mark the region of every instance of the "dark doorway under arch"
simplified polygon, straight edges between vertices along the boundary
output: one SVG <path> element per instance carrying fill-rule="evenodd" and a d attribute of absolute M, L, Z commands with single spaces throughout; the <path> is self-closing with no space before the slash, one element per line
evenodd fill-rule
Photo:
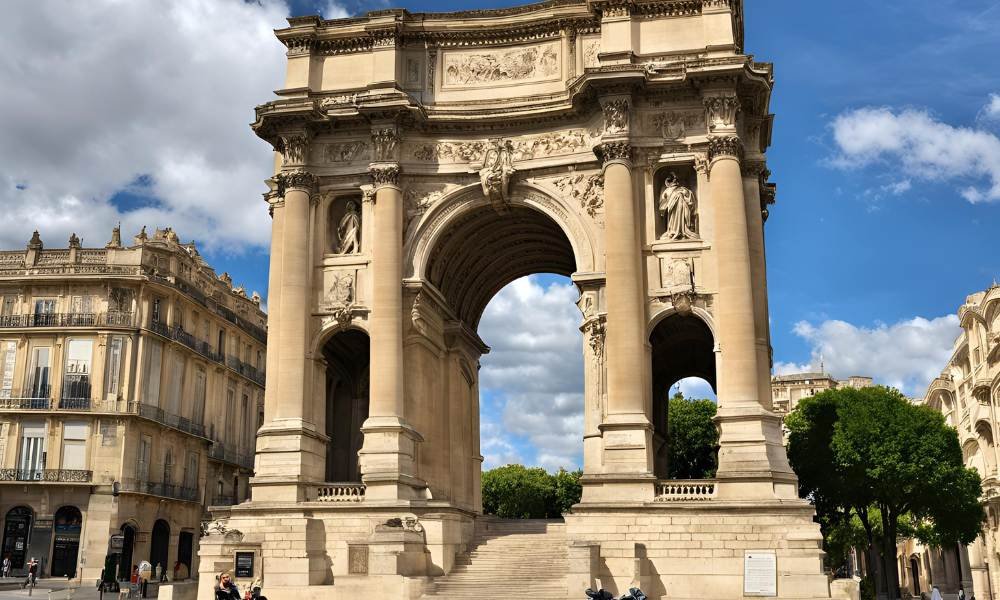
<path fill-rule="evenodd" d="M 154 524 L 152 531 L 149 561 L 153 568 L 154 574 L 158 564 L 165 572 L 168 567 L 168 556 L 170 537 L 170 528 L 168 523 L 164 519 L 159 519 Z"/>
<path fill-rule="evenodd" d="M 27 506 L 18 506 L 9 510 L 5 515 L 1 556 L 10 556 L 12 564 L 12 569 L 23 569 L 25 563 L 33 521 L 33 511 Z"/>
<path fill-rule="evenodd" d="M 336 333 L 324 344 L 322 352 L 327 364 L 325 385 L 326 433 L 329 438 L 327 446 L 325 479 L 330 482 L 361 482 L 358 454 L 363 442 L 361 428 L 369 413 L 369 336 L 363 331 L 351 329 Z"/>
<path fill-rule="evenodd" d="M 136 535 L 136 528 L 132 525 L 127 523 L 122 525 L 120 529 L 123 536 L 123 547 L 119 561 L 118 580 L 128 580 L 130 576 L 133 563 L 134 548 Z"/>
<path fill-rule="evenodd" d="M 63 506 L 54 514 L 54 522 L 55 538 L 52 553 L 51 568 L 50 572 L 53 577 L 74 577 L 76 573 L 80 536 L 82 525 L 82 515 L 79 509 L 74 506 Z"/>
<path fill-rule="evenodd" d="M 714 349 L 714 337 L 709 327 L 703 320 L 691 313 L 685 314 L 676 313 L 666 317 L 655 326 L 649 338 L 652 350 L 652 388 L 655 461 L 654 472 L 658 478 L 668 478 L 669 466 L 668 406 L 672 385 L 685 378 L 696 377 L 705 380 L 713 391 L 717 393 L 716 360 Z"/>

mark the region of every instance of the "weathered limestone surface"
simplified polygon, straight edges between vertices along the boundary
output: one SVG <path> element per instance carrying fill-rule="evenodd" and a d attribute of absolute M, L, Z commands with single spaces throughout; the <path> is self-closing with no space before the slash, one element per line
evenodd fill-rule
<path fill-rule="evenodd" d="M 797 498 L 768 384 L 770 358 L 763 225 L 773 194 L 763 154 L 770 142 L 772 65 L 756 62 L 743 50 L 743 4 L 740 0 L 552 1 L 510 9 L 420 14 L 390 8 L 351 19 L 294 18 L 276 34 L 288 49 L 287 79 L 278 99 L 257 107 L 254 129 L 278 153 L 267 199 L 273 208 L 275 251 L 272 258 L 268 368 L 272 369 L 252 502 L 215 513 L 221 524 L 202 546 L 203 573 L 222 564 L 240 547 L 259 548 L 268 594 L 326 598 L 362 594 L 398 598 L 460 587 L 447 574 L 480 554 L 468 554 L 481 526 L 478 361 L 489 349 L 476 331 L 488 301 L 511 280 L 540 271 L 570 276 L 579 289 L 585 375 L 583 499 L 565 519 L 566 597 L 578 597 L 587 584 L 624 591 L 634 579 L 653 596 L 742 598 L 745 550 L 776 552 L 778 598 L 828 598 L 819 535 L 809 505 Z M 667 482 L 666 401 L 671 384 L 688 375 L 703 377 L 718 390 L 721 446 L 717 481 Z"/>

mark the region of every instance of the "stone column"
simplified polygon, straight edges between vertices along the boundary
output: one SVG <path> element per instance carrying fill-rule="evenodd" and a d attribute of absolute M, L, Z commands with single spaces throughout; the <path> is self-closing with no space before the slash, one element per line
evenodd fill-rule
<path fill-rule="evenodd" d="M 399 137 L 394 126 L 375 126 L 372 136 L 374 157 L 378 162 L 371 164 L 369 170 L 374 190 L 374 217 L 371 276 L 372 286 L 370 328 L 370 393 L 369 416 L 363 425 L 364 441 L 359 456 L 363 482 L 367 485 L 366 500 L 404 500 L 417 498 L 425 484 L 416 478 L 416 446 L 423 439 L 407 422 L 404 389 L 402 269 L 402 232 L 404 211 L 402 191 L 398 184 L 400 168 L 395 160 Z"/>
<path fill-rule="evenodd" d="M 770 374 L 771 368 L 765 248 L 764 241 L 764 226 L 761 202 L 761 178 L 767 170 L 763 158 L 743 161 L 743 189 L 745 202 L 751 275 L 754 303 L 754 321 L 758 374 L 758 395 L 761 405 L 768 410 L 772 410 L 772 401 L 770 383 Z"/>
<path fill-rule="evenodd" d="M 641 256 L 635 186 L 633 180 L 631 156 L 632 150 L 628 140 L 630 100 L 627 96 L 601 98 L 605 116 L 606 140 L 595 149 L 604 166 L 606 278 L 606 354 L 608 397 L 608 414 L 602 424 L 604 479 L 609 482 L 616 479 L 622 481 L 653 480 L 652 427 L 643 376 L 646 361 L 645 308 L 645 286 L 642 280 Z M 634 486 L 618 493 L 630 494 L 635 501 L 647 490 L 651 500 L 653 491 L 651 485 Z"/>
<path fill-rule="evenodd" d="M 301 132 L 282 136 L 283 170 L 274 178 L 278 189 L 270 200 L 277 215 L 272 231 L 272 268 L 269 281 L 271 293 L 277 291 L 278 303 L 271 306 L 267 360 L 270 366 L 265 409 L 266 421 L 258 434 L 254 487 L 268 487 L 259 497 L 269 500 L 302 501 L 306 495 L 305 483 L 322 481 L 324 473 L 325 447 L 326 439 L 312 421 L 309 393 L 311 386 L 308 380 L 309 333 L 312 298 L 312 262 L 310 235 L 310 206 L 319 181 L 305 166 L 310 136 Z"/>
<path fill-rule="evenodd" d="M 784 448 L 779 417 L 770 412 L 762 403 L 757 348 L 757 326 L 755 320 L 755 295 L 747 215 L 741 170 L 742 143 L 736 134 L 711 137 L 709 173 L 713 204 L 717 215 L 715 243 L 718 263 L 719 288 L 716 310 L 718 343 L 721 353 L 720 369 L 718 375 L 718 423 L 720 427 L 719 478 L 718 497 L 728 499 L 797 498 L 796 479 L 788 463 Z"/>

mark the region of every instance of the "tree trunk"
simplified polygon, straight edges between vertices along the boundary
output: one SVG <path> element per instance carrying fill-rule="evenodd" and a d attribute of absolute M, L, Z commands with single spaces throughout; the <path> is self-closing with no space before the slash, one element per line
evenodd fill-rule
<path fill-rule="evenodd" d="M 894 521 L 896 517 L 883 505 L 880 509 L 883 527 L 883 546 L 886 550 L 883 554 L 883 564 L 885 565 L 886 581 L 888 596 L 889 600 L 896 600 L 900 597 L 899 590 L 899 578 L 896 557 L 896 546 L 895 539 L 896 529 Z"/>
<path fill-rule="evenodd" d="M 865 531 L 868 544 L 868 551 L 866 554 L 867 575 L 873 585 L 876 599 L 883 597 L 885 590 L 882 573 L 885 570 L 881 568 L 880 559 L 880 555 L 872 526 L 870 522 L 867 507 L 861 509 L 855 508 L 855 512 L 857 513 Z"/>

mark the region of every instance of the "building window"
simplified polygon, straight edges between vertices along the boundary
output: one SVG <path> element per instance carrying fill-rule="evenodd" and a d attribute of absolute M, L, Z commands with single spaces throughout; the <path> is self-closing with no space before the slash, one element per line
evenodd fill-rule
<path fill-rule="evenodd" d="M 226 413 L 223 418 L 223 420 L 234 420 L 236 407 L 235 406 L 235 391 L 231 386 L 227 390 Z M 230 439 L 232 435 L 232 428 L 226 428 L 227 436 L 226 443 L 232 445 L 238 441 L 234 439 Z"/>
<path fill-rule="evenodd" d="M 108 398 L 113 400 L 117 398 L 121 392 L 121 377 L 123 362 L 125 339 L 123 336 L 112 336 L 109 341 L 107 352 L 107 364 L 106 373 L 107 377 L 106 386 L 106 393 Z"/>
<path fill-rule="evenodd" d="M 62 456 L 61 468 L 69 470 L 86 470 L 86 442 L 88 435 L 88 425 L 86 421 L 65 421 L 63 425 Z"/>
<path fill-rule="evenodd" d="M 218 335 L 217 353 L 221 356 L 225 356 L 226 350 L 225 345 L 226 339 L 225 330 L 220 328 Z"/>
<path fill-rule="evenodd" d="M 163 483 L 166 485 L 172 485 L 173 458 L 171 449 L 165 450 L 163 473 Z"/>
<path fill-rule="evenodd" d="M 252 434 L 251 429 L 251 424 L 252 414 L 250 410 L 249 397 L 247 394 L 243 394 L 242 397 L 241 427 L 240 442 L 241 451 L 246 451 L 249 446 L 249 440 Z"/>
<path fill-rule="evenodd" d="M 136 479 L 142 482 L 147 482 L 149 474 L 149 464 L 152 446 L 152 441 L 150 436 L 146 435 L 142 435 L 140 439 L 136 470 Z"/>
<path fill-rule="evenodd" d="M 169 374 L 169 394 L 167 410 L 170 414 L 178 415 L 181 413 L 180 406 L 183 389 L 185 361 L 183 356 L 179 351 L 172 352 L 171 370 Z"/>
<path fill-rule="evenodd" d="M 18 463 L 18 469 L 22 472 L 19 478 L 24 479 L 41 479 L 45 461 L 45 423 L 40 421 L 36 422 L 24 421 L 21 426 L 21 436 Z"/>
<path fill-rule="evenodd" d="M 0 306 L 0 323 L 12 321 L 11 317 L 15 316 L 16 300 L 17 300 L 16 296 L 10 295 L 3 296 L 2 306 Z"/>
<path fill-rule="evenodd" d="M 161 311 L 162 299 L 158 297 L 153 297 L 151 304 L 151 319 L 152 323 L 160 323 L 162 315 Z"/>
<path fill-rule="evenodd" d="M 49 347 L 35 347 L 32 353 L 32 359 L 29 375 L 28 387 L 31 399 L 48 399 L 50 388 L 50 356 L 51 352 Z"/>
<path fill-rule="evenodd" d="M 55 311 L 56 299 L 35 299 L 33 320 L 35 326 L 50 326 L 56 324 Z"/>
<path fill-rule="evenodd" d="M 160 381 L 162 366 L 162 343 L 158 340 L 146 337 L 147 347 L 144 382 L 144 391 L 142 401 L 143 403 L 155 406 L 159 406 L 159 399 Z"/>
<path fill-rule="evenodd" d="M 201 369 L 197 369 L 195 377 L 194 403 L 192 415 L 192 420 L 196 423 L 201 425 L 204 421 L 204 416 L 206 396 L 206 377 L 205 372 Z"/>
<path fill-rule="evenodd" d="M 0 341 L 0 398 L 9 398 L 12 396 L 17 346 L 16 341 Z"/>
<path fill-rule="evenodd" d="M 199 455 L 190 451 L 187 455 L 187 465 L 185 469 L 184 483 L 184 487 L 192 490 L 197 489 L 199 464 Z"/>
<path fill-rule="evenodd" d="M 80 409 L 86 409 L 90 407 L 91 386 L 91 365 L 93 346 L 93 340 L 76 340 L 68 340 L 65 362 L 61 400 L 61 408 Z"/>

